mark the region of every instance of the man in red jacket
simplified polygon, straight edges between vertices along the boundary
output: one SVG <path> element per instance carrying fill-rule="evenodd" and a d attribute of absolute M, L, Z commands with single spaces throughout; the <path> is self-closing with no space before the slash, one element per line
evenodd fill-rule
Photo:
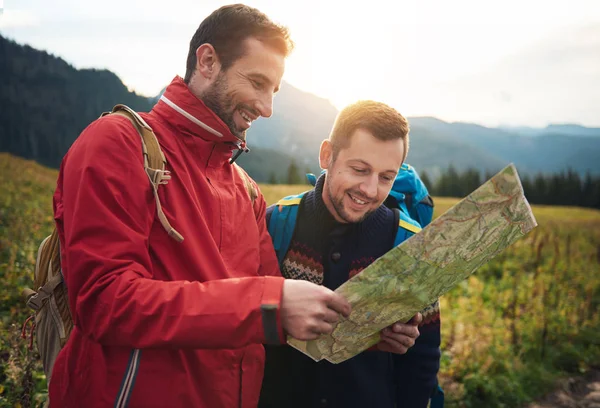
<path fill-rule="evenodd" d="M 265 364 L 263 343 L 281 343 L 288 334 L 303 340 L 314 339 L 322 333 L 330 333 L 340 314 L 348 315 L 351 307 L 344 299 L 327 288 L 304 281 L 282 279 L 266 225 L 264 196 L 252 200 L 244 183 L 259 187 L 231 165 L 232 151 L 246 149 L 245 132 L 258 117 L 271 117 L 273 97 L 280 85 L 285 60 L 293 45 L 286 29 L 273 23 L 260 11 L 240 4 L 219 8 L 201 23 L 190 43 L 185 79 L 175 77 L 151 112 L 140 116 L 154 130 L 166 159 L 171 178 L 168 184 L 157 190 L 166 220 L 159 218 L 153 192 L 144 169 L 140 137 L 127 118 L 111 114 L 91 123 L 82 133 L 63 159 L 53 203 L 61 247 L 61 263 L 75 325 L 68 341 L 56 359 L 50 382 L 50 407 L 256 407 Z M 419 334 L 414 326 L 402 325 L 388 336 L 386 346 L 403 353 Z M 162 226 L 168 221 L 185 239 L 178 243 Z"/>
<path fill-rule="evenodd" d="M 349 314 L 349 304 L 331 290 L 305 281 L 282 279 L 265 222 L 265 201 L 261 194 L 253 202 L 243 183 L 249 181 L 230 164 L 233 149 L 245 149 L 245 132 L 257 117 L 271 117 L 273 96 L 280 86 L 285 59 L 293 46 L 286 29 L 275 24 L 257 10 L 241 5 L 220 7 L 202 22 L 191 41 L 185 79 L 175 77 L 151 112 L 140 115 L 157 135 L 172 180 L 158 190 L 166 220 L 185 238 L 180 243 L 170 237 L 159 220 L 153 193 L 143 166 L 140 137 L 127 118 L 111 114 L 93 122 L 82 133 L 63 159 L 53 203 L 61 247 L 61 261 L 75 327 L 55 363 L 50 383 L 50 403 L 52 407 L 252 407 L 257 405 L 264 364 L 263 343 L 281 342 L 287 333 L 299 339 L 312 339 L 329 332 L 340 314 Z"/>

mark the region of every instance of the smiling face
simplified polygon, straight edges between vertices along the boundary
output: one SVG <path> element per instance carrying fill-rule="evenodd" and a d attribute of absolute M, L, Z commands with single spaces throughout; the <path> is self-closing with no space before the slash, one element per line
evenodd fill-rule
<path fill-rule="evenodd" d="M 377 139 L 370 131 L 358 127 L 350 137 L 348 146 L 339 149 L 335 156 L 331 140 L 326 140 L 321 144 L 320 159 L 320 164 L 322 168 L 327 170 L 323 191 L 323 200 L 329 211 L 339 223 L 353 223 L 360 222 L 377 209 L 388 196 L 396 176 L 405 156 L 404 151 L 404 141 L 400 138 L 388 140 Z"/>
<path fill-rule="evenodd" d="M 219 116 L 237 138 L 245 141 L 245 135 L 254 120 L 261 116 L 268 118 L 273 114 L 273 99 L 275 94 L 279 89 L 285 66 L 285 57 L 275 49 L 254 38 L 249 38 L 245 41 L 245 53 L 225 70 L 222 69 L 213 48 L 207 44 L 198 49 L 198 59 L 202 74 L 207 80 L 200 84 L 192 78 L 190 89 L 201 88 L 196 91 L 200 99 L 213 111 Z"/>

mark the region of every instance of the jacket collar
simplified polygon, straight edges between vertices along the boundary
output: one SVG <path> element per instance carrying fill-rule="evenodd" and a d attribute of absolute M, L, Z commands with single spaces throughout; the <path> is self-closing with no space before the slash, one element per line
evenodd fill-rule
<path fill-rule="evenodd" d="M 202 138 L 204 140 L 218 143 L 229 144 L 232 149 L 245 149 L 245 143 L 233 135 L 227 125 L 210 109 L 204 103 L 204 102 L 193 95 L 181 77 L 176 76 L 168 86 L 156 105 L 153 107 L 153 111 L 165 119 L 180 132 L 184 134 Z"/>

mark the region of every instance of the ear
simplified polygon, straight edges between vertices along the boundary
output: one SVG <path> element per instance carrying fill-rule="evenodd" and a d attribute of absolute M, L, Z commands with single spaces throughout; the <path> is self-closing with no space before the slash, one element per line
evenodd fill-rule
<path fill-rule="evenodd" d="M 331 162 L 333 155 L 333 147 L 331 142 L 329 139 L 325 139 L 321 144 L 320 148 L 319 159 L 319 163 L 321 168 L 327 170 L 331 164 Z"/>
<path fill-rule="evenodd" d="M 220 64 L 218 56 L 215 49 L 211 44 L 205 43 L 198 47 L 196 51 L 196 71 L 203 77 L 207 79 L 211 79 L 215 77 L 219 72 L 220 68 Z"/>

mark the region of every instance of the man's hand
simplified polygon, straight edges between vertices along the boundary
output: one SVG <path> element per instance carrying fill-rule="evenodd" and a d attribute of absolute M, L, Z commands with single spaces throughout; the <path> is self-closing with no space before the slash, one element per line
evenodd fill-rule
<path fill-rule="evenodd" d="M 312 340 L 317 338 L 322 334 L 330 334 L 333 330 L 333 325 L 339 320 L 339 313 L 348 318 L 352 307 L 343 297 L 324 287 L 302 280 L 285 279 L 284 283 L 281 306 L 281 318 L 284 330 L 293 337 L 299 340 Z"/>
<path fill-rule="evenodd" d="M 421 313 L 417 313 L 411 320 L 406 323 L 397 322 L 381 331 L 381 341 L 376 346 L 377 350 L 400 354 L 404 354 L 414 345 L 416 340 L 420 334 L 418 328 L 419 325 L 423 318 Z"/>

